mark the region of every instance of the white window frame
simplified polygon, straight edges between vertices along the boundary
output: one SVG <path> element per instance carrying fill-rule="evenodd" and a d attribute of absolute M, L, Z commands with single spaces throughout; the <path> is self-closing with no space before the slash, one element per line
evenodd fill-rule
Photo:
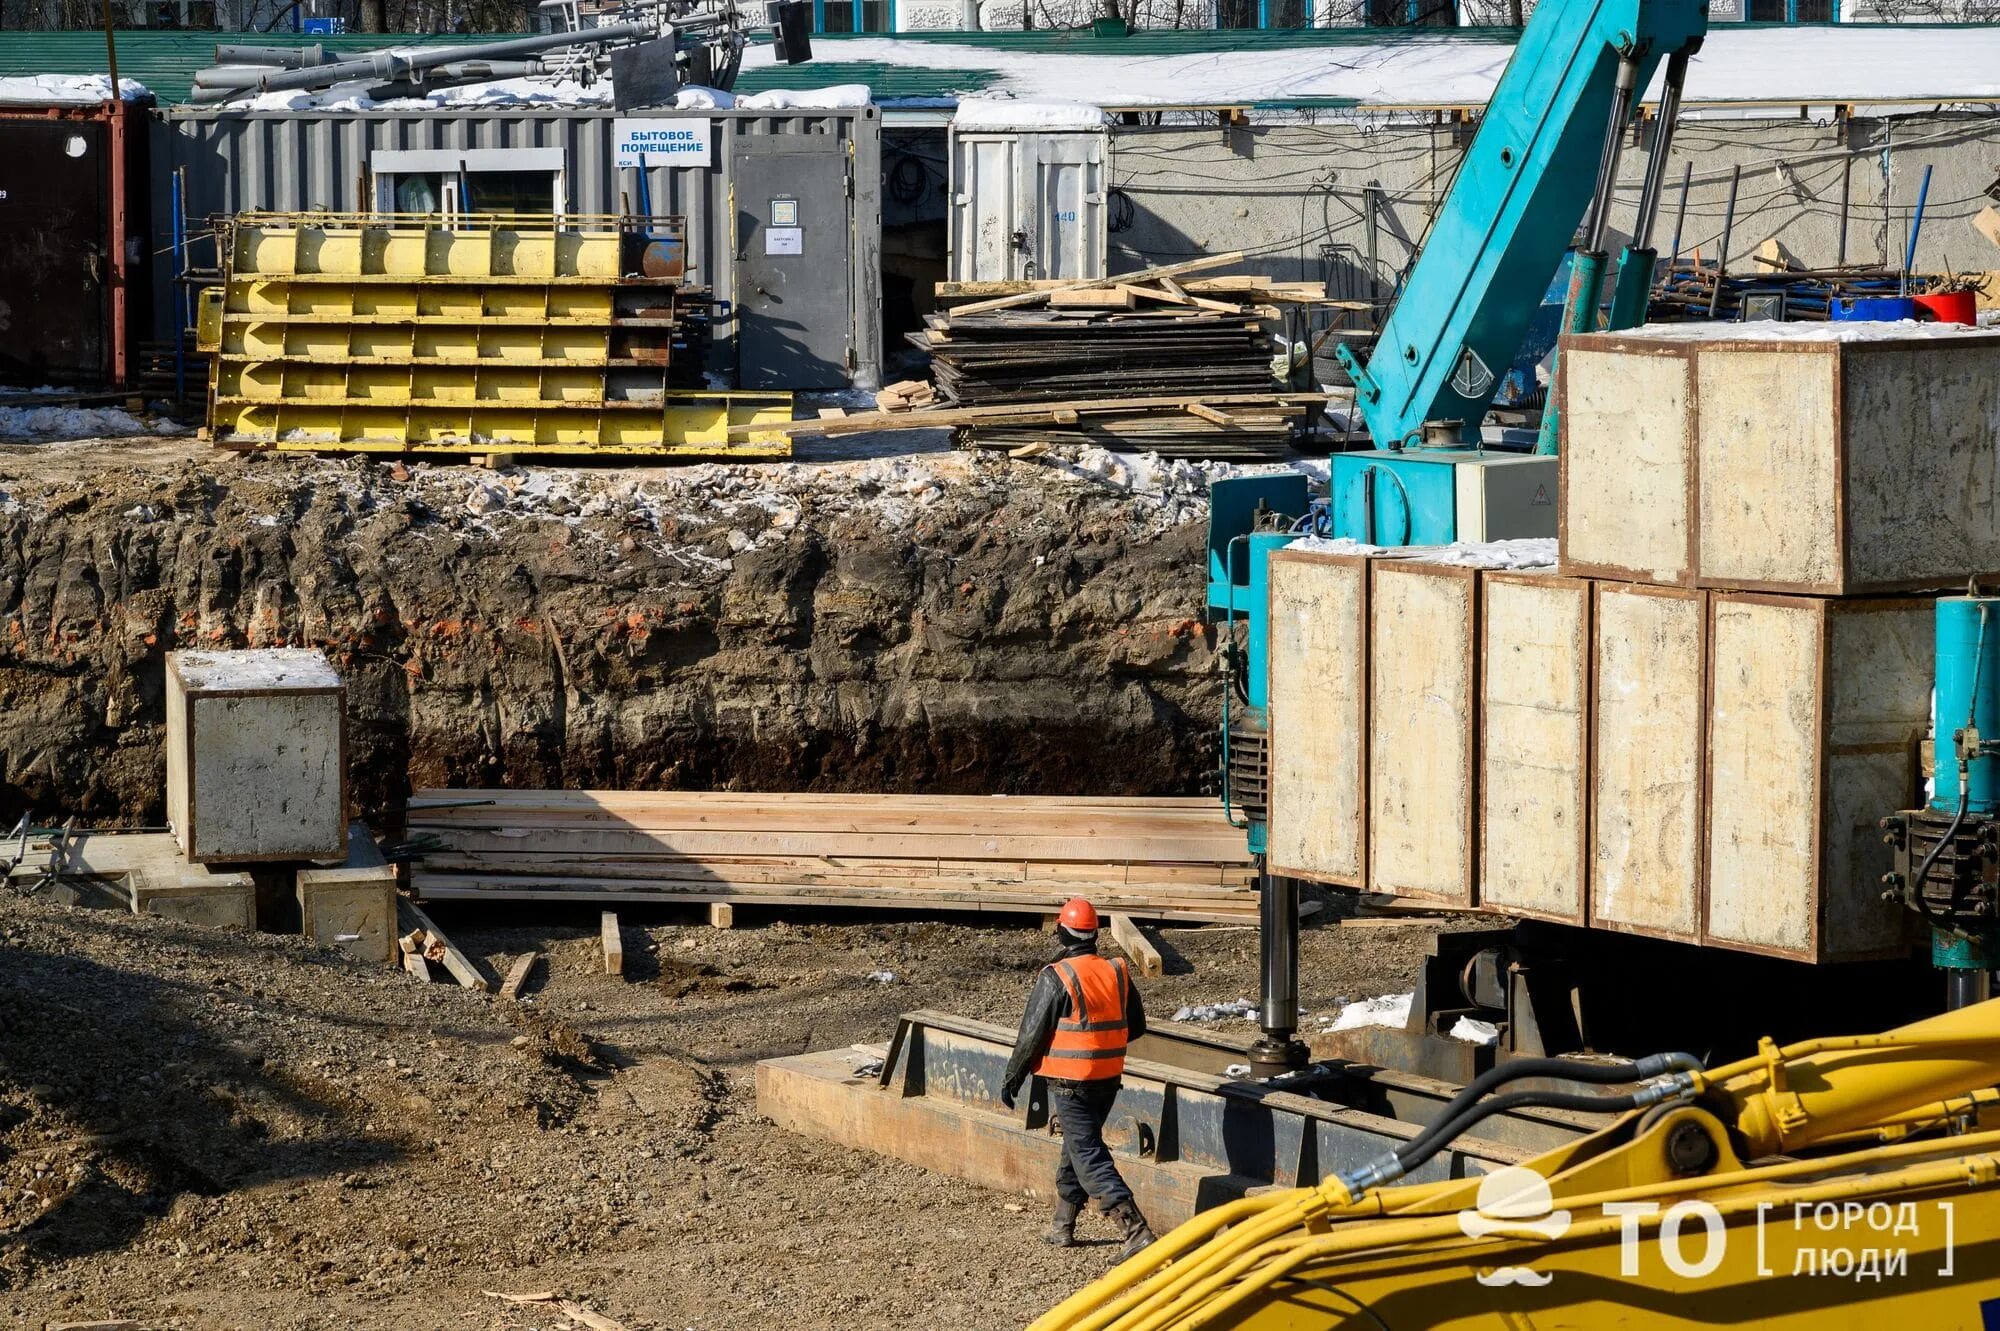
<path fill-rule="evenodd" d="M 375 150 L 370 155 L 371 194 L 376 212 L 394 213 L 396 177 L 412 174 L 434 174 L 445 178 L 442 216 L 448 219 L 463 215 L 464 177 L 481 172 L 546 172 L 553 176 L 553 212 L 559 217 L 565 214 L 567 193 L 565 152 L 560 148 L 505 148 L 497 149 L 461 149 Z"/>

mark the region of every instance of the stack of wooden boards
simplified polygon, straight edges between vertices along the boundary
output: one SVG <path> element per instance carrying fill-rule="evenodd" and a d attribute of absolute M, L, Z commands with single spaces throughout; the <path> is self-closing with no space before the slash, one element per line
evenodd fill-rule
<path fill-rule="evenodd" d="M 787 434 L 828 434 L 950 427 L 968 444 L 1036 453 L 1055 443 L 1092 443 L 1117 450 L 1221 458 L 1281 457 L 1297 423 L 1326 400 L 1323 393 L 1280 391 L 1270 372 L 1274 347 L 1263 326 L 1280 304 L 1325 303 L 1324 283 L 1279 282 L 1252 275 L 1191 276 L 1243 260 L 1234 252 L 1097 280 L 939 284 L 941 300 L 971 300 L 928 318 L 928 327 L 910 338 L 932 357 L 936 384 L 905 380 L 879 392 L 874 413 L 825 409 L 818 420 L 792 422 Z"/>
<path fill-rule="evenodd" d="M 1755 341 L 1738 325 L 1694 325 L 1568 338 L 1564 350 L 1560 567 L 1539 572 L 1500 572 L 1302 547 L 1277 552 L 1270 566 L 1271 869 L 1400 896 L 1823 963 L 1903 953 L 1908 922 L 1880 896 L 1890 857 L 1875 826 L 1883 815 L 1920 804 L 1934 652 L 1934 597 L 2000 574 L 2000 506 L 1967 500 L 1993 491 L 1993 421 L 2000 418 L 2000 335 L 1913 333 L 1911 325 L 1829 325 Z"/>
<path fill-rule="evenodd" d="M 963 440 L 976 446 L 1013 448 L 1058 442 L 1091 443 L 1115 449 L 1184 452 L 1276 453 L 1288 442 L 1293 413 L 1282 401 L 1234 402 L 1226 410 L 1203 400 L 1208 397 L 1252 398 L 1271 394 L 1273 342 L 1262 324 L 1276 310 L 1242 301 L 1194 295 L 1175 280 L 1180 273 L 1235 261 L 1233 254 L 1096 283 L 1064 285 L 975 301 L 926 317 L 927 327 L 909 339 L 931 356 L 935 386 L 951 408 L 1039 402 L 1061 403 L 1180 396 L 1188 400 L 1181 406 L 1136 408 L 1124 413 L 1056 418 L 1046 423 L 981 422 L 964 427 Z"/>
<path fill-rule="evenodd" d="M 413 869 L 412 888 L 424 899 L 639 901 L 1048 913 L 1080 894 L 1104 910 L 1147 919 L 1248 922 L 1257 916 L 1253 869 L 1242 835 L 1210 799 L 921 796 L 578 791 L 422 790 L 410 798 L 409 835 L 427 848 Z"/>

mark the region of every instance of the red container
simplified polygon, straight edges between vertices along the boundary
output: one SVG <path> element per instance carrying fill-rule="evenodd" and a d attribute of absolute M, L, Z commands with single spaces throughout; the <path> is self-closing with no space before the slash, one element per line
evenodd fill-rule
<path fill-rule="evenodd" d="M 1915 301 L 1920 310 L 1926 312 L 1931 321 L 1977 326 L 1977 310 L 1976 293 L 1969 290 L 1915 296 Z"/>
<path fill-rule="evenodd" d="M 147 287 L 144 275 L 148 215 L 146 107 L 121 100 L 97 104 L 0 107 L 0 309 L 12 329 L 0 343 L 0 379 L 32 386 L 102 384 L 123 386 L 134 377 L 132 330 L 143 326 Z"/>

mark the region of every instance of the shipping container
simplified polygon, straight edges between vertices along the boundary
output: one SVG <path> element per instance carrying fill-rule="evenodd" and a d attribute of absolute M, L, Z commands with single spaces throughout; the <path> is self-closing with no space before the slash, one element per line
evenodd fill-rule
<path fill-rule="evenodd" d="M 956 281 L 1101 278 L 1106 275 L 1107 232 L 1106 203 L 1112 153 L 1106 130 L 1028 130 L 954 131 L 950 134 L 950 279 Z"/>
<path fill-rule="evenodd" d="M 134 375 L 134 331 L 146 327 L 147 220 L 145 107 L 138 103 L 108 101 L 88 105 L 0 106 L 0 380 L 26 385 L 122 386 Z"/>
<path fill-rule="evenodd" d="M 880 384 L 880 118 L 876 107 L 788 111 L 641 111 L 617 117 L 607 108 L 453 108 L 401 111 L 277 111 L 176 107 L 162 114 L 152 164 L 155 197 L 169 198 L 172 172 L 185 167 L 190 224 L 199 233 L 206 218 L 248 211 L 361 211 L 391 207 L 419 212 L 550 205 L 564 213 L 677 215 L 685 218 L 691 280 L 709 287 L 719 303 L 711 365 L 735 369 L 743 387 L 802 389 Z M 671 164 L 632 150 L 657 121 L 692 131 L 672 148 Z M 170 273 L 154 283 L 162 302 L 161 335 L 171 336 Z M 169 245 L 171 220 L 163 217 L 154 225 L 156 250 Z"/>

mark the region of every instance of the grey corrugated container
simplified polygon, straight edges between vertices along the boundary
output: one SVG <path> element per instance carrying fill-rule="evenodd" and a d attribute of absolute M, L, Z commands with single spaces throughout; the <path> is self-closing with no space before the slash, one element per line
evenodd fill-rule
<path fill-rule="evenodd" d="M 187 167 L 187 211 L 196 232 L 207 217 L 246 211 L 360 211 L 369 153 L 375 150 L 561 148 L 564 152 L 568 212 L 610 214 L 638 208 L 614 161 L 613 112 L 607 108 L 497 107 L 399 111 L 256 111 L 182 106 L 167 109 L 156 124 L 152 158 L 154 198 L 168 200 L 173 170 Z M 732 148 L 736 137 L 789 135 L 824 138 L 829 151 L 851 155 L 853 188 L 851 245 L 853 370 L 857 386 L 877 386 L 880 372 L 880 113 L 874 106 L 834 110 L 633 112 L 622 118 L 712 119 L 719 127 L 708 167 L 648 167 L 648 187 L 654 213 L 684 215 L 694 276 L 734 310 Z M 172 338 L 171 262 L 155 267 L 159 337 Z M 718 320 L 712 365 L 735 366 L 734 317 Z M 163 207 L 154 224 L 154 253 L 169 253 L 171 220 Z"/>

